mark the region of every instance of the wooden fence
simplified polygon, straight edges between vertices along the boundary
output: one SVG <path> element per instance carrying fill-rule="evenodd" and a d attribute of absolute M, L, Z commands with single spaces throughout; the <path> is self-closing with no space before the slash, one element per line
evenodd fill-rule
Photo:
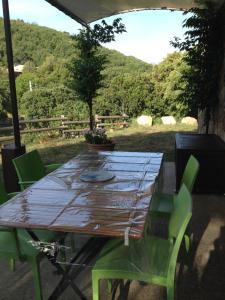
<path fill-rule="evenodd" d="M 88 130 L 89 121 L 87 120 L 75 121 L 77 120 L 71 120 L 64 116 L 59 117 L 47 118 L 25 120 L 20 120 L 20 133 L 23 134 L 33 133 L 54 131 L 58 132 L 61 136 L 66 137 L 70 137 L 82 135 Z M 95 115 L 95 123 L 97 128 L 103 128 L 108 127 L 106 128 L 124 127 L 129 125 L 127 121 L 129 117 L 125 115 L 121 116 L 117 115 L 113 116 L 101 116 Z M 14 139 L 13 132 L 13 126 L 2 126 L 0 129 L 0 145 L 4 143 Z M 27 128 L 32 125 L 38 128 Z M 52 124 L 54 121 L 54 127 Z"/>
<path fill-rule="evenodd" d="M 130 118 L 126 115 L 121 115 L 123 116 L 118 115 L 110 116 L 102 116 L 96 115 L 95 118 L 95 120 L 97 128 L 101 127 L 105 128 L 106 127 L 126 127 L 128 126 L 128 122 L 126 121 Z"/>

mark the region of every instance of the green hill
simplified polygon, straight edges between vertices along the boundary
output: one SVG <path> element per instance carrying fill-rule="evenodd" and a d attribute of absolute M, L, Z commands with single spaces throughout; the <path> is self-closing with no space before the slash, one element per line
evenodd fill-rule
<path fill-rule="evenodd" d="M 46 57 L 46 56 L 53 55 L 57 57 L 66 57 L 71 55 L 73 50 L 72 43 L 71 39 L 68 33 L 62 33 L 52 29 L 45 27 L 39 26 L 35 24 L 28 24 L 21 20 L 12 20 L 11 23 L 12 37 L 14 57 L 14 64 L 23 64 L 29 61 L 33 61 L 36 66 L 42 64 Z M 6 58 L 4 36 L 3 18 L 0 18 L 0 61 L 5 62 Z"/>
<path fill-rule="evenodd" d="M 19 109 L 19 114 L 27 118 L 58 116 L 62 114 L 69 116 L 74 119 L 83 119 L 87 117 L 87 107 L 77 96 L 71 84 L 71 59 L 76 57 L 76 45 L 69 33 L 61 32 L 35 24 L 28 24 L 21 20 L 11 20 L 14 59 L 14 63 L 25 65 L 22 75 L 18 76 L 16 81 Z M 184 115 L 188 109 L 187 101 L 184 92 L 186 84 L 182 74 L 187 71 L 187 67 L 183 61 L 180 53 L 170 55 L 158 65 L 149 64 L 130 56 L 126 56 L 117 51 L 108 49 L 100 46 L 99 50 L 107 54 L 107 61 L 103 73 L 104 77 L 102 88 L 98 90 L 98 94 L 94 102 L 94 112 L 101 115 L 120 114 L 125 113 L 134 118 L 143 113 L 158 117 L 171 114 L 178 117 Z M 0 19 L 0 118 L 5 118 L 10 111 L 9 91 L 7 75 L 5 41 L 3 19 Z"/>
<path fill-rule="evenodd" d="M 46 57 L 52 55 L 58 58 L 68 58 L 72 56 L 75 51 L 71 37 L 69 33 L 56 31 L 56 30 L 34 24 L 28 24 L 21 20 L 12 20 L 11 23 L 14 58 L 14 64 L 24 64 L 28 61 L 33 61 L 36 66 L 40 65 L 45 61 Z M 116 67 L 123 68 L 123 72 L 137 71 L 150 70 L 151 66 L 133 57 L 128 57 L 118 52 L 104 48 L 104 50 L 109 56 L 109 67 Z M 0 18 L 0 60 L 4 65 L 6 62 L 6 52 L 5 48 L 3 20 L 4 19 Z"/>

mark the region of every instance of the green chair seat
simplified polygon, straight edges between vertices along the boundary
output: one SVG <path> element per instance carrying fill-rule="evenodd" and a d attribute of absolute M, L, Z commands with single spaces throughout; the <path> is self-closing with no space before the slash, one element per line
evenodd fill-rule
<path fill-rule="evenodd" d="M 99 258 L 93 270 L 94 273 L 96 269 L 102 274 L 109 272 L 111 279 L 117 278 L 119 272 L 122 277 L 127 279 L 145 281 L 151 280 L 152 283 L 160 283 L 166 286 L 166 281 L 169 264 L 169 260 L 173 247 L 170 241 L 159 238 L 157 237 L 149 236 L 139 241 L 130 241 L 129 247 L 124 246 L 124 240 L 113 240 L 109 242 L 100 254 Z M 123 270 L 121 272 L 121 265 Z"/>
<path fill-rule="evenodd" d="M 177 194 L 171 195 L 166 194 L 162 193 L 155 193 L 157 194 L 153 196 L 151 207 L 150 215 L 157 216 L 169 217 L 173 209 L 174 203 L 177 196 Z M 189 191 L 191 193 L 196 180 L 199 169 L 199 163 L 196 158 L 192 155 L 191 155 L 186 165 L 181 181 L 181 185 L 185 183 L 185 185 Z"/>
<path fill-rule="evenodd" d="M 167 214 L 172 212 L 174 204 L 174 199 L 177 195 L 166 194 L 162 193 L 163 194 L 157 193 L 154 196 L 153 194 L 153 199 L 151 205 L 151 212 L 156 212 L 160 214 L 160 213 L 165 214 L 163 213 Z"/>

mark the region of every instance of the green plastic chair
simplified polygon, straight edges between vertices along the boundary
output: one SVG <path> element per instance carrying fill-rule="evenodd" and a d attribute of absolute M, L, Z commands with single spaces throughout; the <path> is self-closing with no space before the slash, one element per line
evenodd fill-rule
<path fill-rule="evenodd" d="M 173 211 L 169 222 L 168 229 L 169 235 L 168 239 L 164 239 L 157 237 L 148 235 L 144 238 L 140 240 L 130 240 L 130 247 L 124 246 L 124 241 L 120 239 L 114 239 L 108 242 L 103 249 L 92 271 L 93 300 L 99 300 L 100 279 L 112 280 L 116 279 L 125 280 L 136 280 L 156 284 L 167 288 L 167 300 L 173 300 L 175 292 L 175 284 L 176 264 L 179 251 L 187 226 L 191 218 L 192 212 L 192 199 L 190 193 L 186 187 L 182 185 L 175 202 Z"/>
<path fill-rule="evenodd" d="M 21 188 L 21 190 L 23 190 L 43 177 L 48 173 L 53 171 L 62 165 L 60 164 L 53 164 L 45 166 L 37 150 L 33 150 L 33 151 L 24 154 L 12 160 L 15 167 L 19 180 L 19 184 Z"/>
<path fill-rule="evenodd" d="M 20 229 L 14 229 L 0 226 L 0 257 L 3 257 L 9 259 L 11 269 L 15 271 L 15 260 L 28 261 L 31 265 L 34 278 L 35 286 L 35 299 L 42 299 L 42 293 L 40 277 L 39 262 L 43 255 L 39 251 L 39 250 L 32 246 L 30 242 L 31 238 L 27 231 Z M 41 242 L 51 243 L 52 242 L 59 239 L 58 233 L 42 230 L 35 230 L 34 232 L 37 236 Z M 19 193 L 13 193 L 7 194 L 4 187 L 0 181 L 0 204 L 2 204 L 9 200 L 13 196 Z"/>
<path fill-rule="evenodd" d="M 35 286 L 35 300 L 42 300 L 42 290 L 41 285 L 40 274 L 39 263 L 42 255 L 40 253 L 38 249 L 37 249 L 29 243 L 30 239 L 24 236 L 22 232 L 19 232 L 15 229 L 3 227 L 0 227 L 0 257 L 4 257 L 10 259 L 23 261 L 27 261 L 31 264 L 32 270 Z"/>
<path fill-rule="evenodd" d="M 153 197 L 152 202 L 150 208 L 150 215 L 165 216 L 165 217 L 169 215 L 172 212 L 173 208 L 174 202 L 177 196 L 177 194 L 172 195 L 160 193 L 156 193 Z M 191 155 L 186 165 L 181 181 L 181 185 L 184 183 L 188 189 L 190 193 L 192 192 L 194 184 L 196 180 L 199 169 L 199 163 L 196 158 L 192 155 Z"/>

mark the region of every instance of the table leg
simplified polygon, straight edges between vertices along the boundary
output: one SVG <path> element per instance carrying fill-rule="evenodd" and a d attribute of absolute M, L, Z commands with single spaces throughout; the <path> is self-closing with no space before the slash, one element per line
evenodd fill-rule
<path fill-rule="evenodd" d="M 106 243 L 107 239 L 105 238 L 101 238 L 101 239 L 93 237 L 89 239 L 79 251 L 69 263 L 70 264 L 65 270 L 66 273 L 69 273 L 71 270 L 70 277 L 74 280 L 81 272 L 85 266 L 87 266 L 96 255 L 96 254 L 103 246 Z M 63 276 L 58 284 L 58 285 L 49 298 L 49 300 L 54 300 L 58 298 L 68 286 L 69 285 L 68 280 L 66 280 L 65 276 Z M 76 263 L 75 268 L 74 267 L 74 263 L 75 265 Z"/>
<path fill-rule="evenodd" d="M 86 298 L 77 286 L 73 281 L 73 280 L 66 270 L 65 271 L 57 261 L 55 253 L 54 255 L 52 255 L 48 252 L 50 251 L 45 251 L 47 252 L 43 252 L 43 253 L 51 263 L 57 270 L 59 273 L 63 275 L 64 281 L 65 279 L 72 288 L 73 288 L 74 292 L 78 295 L 80 299 L 85 300 L 86 300 Z M 32 230 L 28 229 L 26 229 L 28 233 L 29 233 L 33 240 L 37 242 L 41 242 L 37 236 Z"/>

